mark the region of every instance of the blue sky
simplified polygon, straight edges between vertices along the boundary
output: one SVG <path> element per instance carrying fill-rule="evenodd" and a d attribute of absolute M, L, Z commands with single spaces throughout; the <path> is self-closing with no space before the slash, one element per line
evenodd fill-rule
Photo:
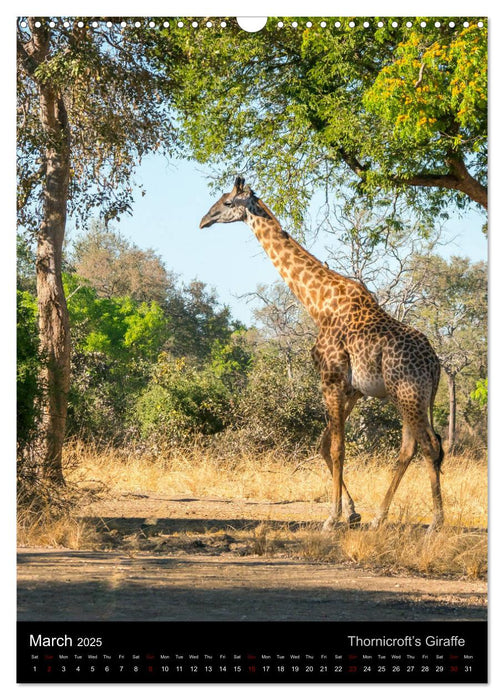
<path fill-rule="evenodd" d="M 210 192 L 204 166 L 191 161 L 167 161 L 163 156 L 155 155 L 147 158 L 137 172 L 135 181 L 144 186 L 147 194 L 143 197 L 137 192 L 132 216 L 124 216 L 116 226 L 118 231 L 141 248 L 153 248 L 162 258 L 168 268 L 187 281 L 197 278 L 215 288 L 220 301 L 230 306 L 234 317 L 248 324 L 252 319 L 252 304 L 239 296 L 255 291 L 258 284 L 271 284 L 281 278 L 246 224 L 216 225 L 209 229 L 199 230 L 199 221 L 216 199 Z M 486 239 L 481 230 L 484 217 L 477 213 L 466 214 L 462 217 L 456 212 L 445 228 L 446 239 L 454 239 L 450 245 L 443 246 L 439 251 L 443 256 L 464 255 L 476 260 L 487 259 Z M 320 258 L 325 259 L 324 239 L 320 238 L 310 250 Z M 268 203 L 268 192 L 259 192 L 260 196 Z"/>

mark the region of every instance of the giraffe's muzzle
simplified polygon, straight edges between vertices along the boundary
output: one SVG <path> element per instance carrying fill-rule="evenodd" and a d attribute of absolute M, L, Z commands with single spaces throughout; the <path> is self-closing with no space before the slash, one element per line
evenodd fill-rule
<path fill-rule="evenodd" d="M 209 214 L 206 214 L 201 220 L 199 227 L 201 229 L 209 227 L 214 223 L 215 223 L 215 219 Z"/>

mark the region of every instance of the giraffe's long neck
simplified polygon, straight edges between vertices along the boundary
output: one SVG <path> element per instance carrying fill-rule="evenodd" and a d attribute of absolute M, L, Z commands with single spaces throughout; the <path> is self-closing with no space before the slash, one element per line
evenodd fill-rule
<path fill-rule="evenodd" d="M 327 296 L 327 286 L 342 285 L 345 279 L 325 266 L 285 232 L 276 218 L 264 203 L 259 199 L 247 208 L 247 223 L 256 236 L 278 271 L 292 291 L 315 321 L 320 324 L 326 311 L 324 303 Z"/>

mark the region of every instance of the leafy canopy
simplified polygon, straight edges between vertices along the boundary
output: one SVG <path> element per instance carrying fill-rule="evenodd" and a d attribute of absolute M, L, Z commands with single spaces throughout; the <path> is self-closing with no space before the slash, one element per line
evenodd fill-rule
<path fill-rule="evenodd" d="M 468 159 L 476 178 L 486 182 L 487 52 L 485 30 L 473 22 L 451 36 L 445 33 L 425 32 L 412 30 L 407 38 L 397 44 L 393 61 L 381 69 L 373 85 L 363 94 L 363 104 L 368 111 L 378 117 L 378 123 L 386 126 L 387 141 L 383 145 L 383 161 L 389 172 L 407 176 L 415 173 L 411 166 L 422 167 L 423 162 L 433 168 L 451 155 Z M 407 148 L 411 154 L 412 162 L 402 162 L 401 156 Z"/>
<path fill-rule="evenodd" d="M 124 28 L 118 18 L 104 18 L 93 27 L 89 18 L 44 18 L 43 29 L 49 41 L 49 57 L 34 68 L 30 64 L 34 58 L 21 49 L 24 60 L 19 61 L 17 98 L 18 120 L 18 221 L 30 232 L 36 231 L 42 219 L 42 194 L 45 151 L 50 144 L 39 117 L 39 85 L 45 84 L 62 96 L 65 104 L 70 132 L 71 164 L 68 212 L 74 217 L 78 227 L 85 223 L 91 211 L 99 212 L 108 221 L 130 211 L 133 198 L 131 175 L 145 154 L 156 151 L 171 155 L 176 149 L 175 131 L 170 110 L 172 85 L 168 74 L 161 74 L 149 63 L 145 48 L 149 35 L 138 35 L 131 21 L 126 21 Z M 18 46 L 28 47 L 32 38 L 28 23 L 21 17 L 18 21 Z M 168 65 L 172 51 L 165 55 Z M 48 25 L 51 19 L 55 19 L 53 28 Z"/>
<path fill-rule="evenodd" d="M 176 34 L 187 61 L 169 66 L 178 88 L 174 97 L 186 145 L 198 160 L 213 165 L 219 187 L 224 187 L 238 171 L 247 176 L 264 195 L 273 199 L 276 210 L 300 227 L 307 205 L 317 188 L 338 189 L 345 169 L 353 175 L 353 186 L 362 195 L 370 197 L 397 190 L 426 214 L 437 215 L 452 203 L 465 207 L 472 201 L 486 202 L 486 26 L 471 18 L 457 18 L 456 28 L 449 27 L 445 17 L 436 28 L 434 18 L 415 19 L 408 28 L 405 19 L 385 18 L 379 28 L 377 18 L 370 19 L 368 27 L 360 18 L 336 18 L 314 19 L 311 28 L 301 29 L 307 18 L 272 18 L 261 32 L 250 34 L 242 31 L 232 19 L 224 30 L 217 25 L 207 31 L 193 31 L 189 25 Z M 164 54 L 154 46 L 154 58 L 161 67 L 168 67 Z M 297 29 L 291 26 L 293 19 L 299 20 Z M 280 19 L 284 28 L 276 28 Z"/>

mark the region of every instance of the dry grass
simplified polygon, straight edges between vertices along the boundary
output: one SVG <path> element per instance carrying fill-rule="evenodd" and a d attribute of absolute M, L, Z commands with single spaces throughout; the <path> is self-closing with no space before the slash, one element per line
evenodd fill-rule
<path fill-rule="evenodd" d="M 96 531 L 84 521 L 73 515 L 73 511 L 78 502 L 82 501 L 82 495 L 76 490 L 71 488 L 61 489 L 50 489 L 43 483 L 21 482 L 18 486 L 17 532 L 17 539 L 19 547 L 63 547 L 71 549 L 77 549 L 94 546 L 98 539 Z"/>
<path fill-rule="evenodd" d="M 23 509 L 20 513 L 17 524 L 18 540 L 18 547 L 42 547 L 67 548 L 72 550 L 89 548 L 95 546 L 98 538 L 94 530 L 81 520 L 71 515 L 62 515 L 58 517 L 50 516 L 46 513 L 38 513 L 34 516 L 33 512 L 27 513 Z"/>
<path fill-rule="evenodd" d="M 242 456 L 230 463 L 203 451 L 181 451 L 168 457 L 148 457 L 144 455 L 125 455 L 110 449 L 97 451 L 78 442 L 67 448 L 65 469 L 68 482 L 78 486 L 94 484 L 106 486 L 112 492 L 154 492 L 167 495 L 184 494 L 201 497 L 252 499 L 263 501 L 288 501 L 329 502 L 331 485 L 328 472 L 322 460 L 318 458 L 299 463 L 286 461 L 272 454 L 265 454 L 259 458 Z M 442 485 L 445 510 L 446 525 L 464 528 L 485 528 L 487 524 L 487 462 L 467 454 L 446 458 L 443 464 Z M 345 470 L 345 481 L 365 521 L 372 519 L 388 487 L 395 462 L 394 457 L 378 455 L 364 462 L 353 461 Z M 429 480 L 422 459 L 416 459 L 410 466 L 403 479 L 390 509 L 389 521 L 394 522 L 430 522 L 432 503 Z"/>
<path fill-rule="evenodd" d="M 366 529 L 353 530 L 346 528 L 340 532 L 328 537 L 319 532 L 307 533 L 301 555 L 308 560 L 335 562 L 350 562 L 367 568 L 378 569 L 382 572 L 393 574 L 404 572 L 435 576 L 460 577 L 470 579 L 485 578 L 487 571 L 486 533 L 479 531 L 468 532 L 458 528 L 444 528 L 436 533 L 426 533 L 425 528 L 413 525 L 386 525 L 376 530 Z"/>
<path fill-rule="evenodd" d="M 184 494 L 199 497 L 254 499 L 267 501 L 288 500 L 318 501 L 327 499 L 329 483 L 319 463 L 316 468 L 308 468 L 284 461 L 272 454 L 265 454 L 260 459 L 243 456 L 237 457 L 233 462 L 219 459 L 203 450 L 181 450 L 169 456 L 126 455 L 112 450 L 94 450 L 80 443 L 75 443 L 67 449 L 65 464 L 66 478 L 74 485 L 102 484 L 114 492 L 154 492 L 167 495 Z"/>
<path fill-rule="evenodd" d="M 487 466 L 485 461 L 466 454 L 447 458 L 443 465 L 442 485 L 445 510 L 445 526 L 438 532 L 427 535 L 425 525 L 431 521 L 432 505 L 428 475 L 421 459 L 414 460 L 404 478 L 391 507 L 388 523 L 377 530 L 367 528 L 389 485 L 395 460 L 382 454 L 362 463 L 355 459 L 345 470 L 345 480 L 363 520 L 363 527 L 355 529 L 343 527 L 330 536 L 321 534 L 319 520 L 308 526 L 297 528 L 265 522 L 254 530 L 239 534 L 252 555 L 283 556 L 287 554 L 312 561 L 343 562 L 393 573 L 406 572 L 429 575 L 484 578 L 487 566 Z M 268 454 L 260 458 L 240 457 L 231 463 L 201 450 L 182 451 L 169 457 L 148 457 L 141 455 L 120 453 L 111 449 L 93 449 L 79 442 L 67 447 L 65 461 L 65 475 L 72 488 L 83 491 L 102 488 L 111 496 L 125 493 L 193 496 L 197 498 L 251 499 L 257 502 L 282 502 L 329 503 L 331 485 L 327 469 L 318 457 L 299 464 Z M 40 527 L 31 517 L 31 526 L 20 526 L 20 543 L 47 545 L 63 544 L 76 549 L 93 543 L 93 536 L 78 519 L 67 515 L 49 528 Z"/>

